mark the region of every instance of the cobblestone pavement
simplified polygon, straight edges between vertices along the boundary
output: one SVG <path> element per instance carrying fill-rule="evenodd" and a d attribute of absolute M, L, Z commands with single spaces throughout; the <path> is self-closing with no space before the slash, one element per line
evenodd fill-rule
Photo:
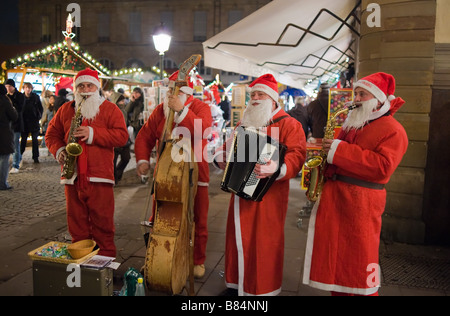
<path fill-rule="evenodd" d="M 0 191 L 0 295 L 33 295 L 33 273 L 28 252 L 50 241 L 70 242 L 65 215 L 64 186 L 59 183 L 60 167 L 52 156 L 47 156 L 46 148 L 40 149 L 40 164 L 35 164 L 31 158 L 31 147 L 24 154 L 23 165 L 19 173 L 9 175 L 9 183 L 13 186 L 12 190 Z M 403 296 L 418 295 L 449 295 L 449 281 L 450 248 L 399 244 L 382 242 L 380 246 L 380 260 L 383 279 L 380 295 L 388 296 L 399 295 Z M 119 290 L 123 283 L 122 277 L 129 266 L 138 269 L 144 264 L 145 252 L 142 228 L 139 224 L 142 217 L 149 186 L 141 183 L 135 172 L 135 160 L 133 155 L 122 180 L 114 189 L 115 199 L 115 217 L 116 229 L 115 238 L 117 249 L 116 261 L 122 264 L 114 274 L 114 289 Z M 210 204 L 208 219 L 209 238 L 207 247 L 206 274 L 202 279 L 196 281 L 196 294 L 202 296 L 214 296 L 225 289 L 223 277 L 224 261 L 225 232 L 229 194 L 220 190 L 221 174 L 211 168 L 211 178 L 209 190 Z M 285 258 L 282 296 L 329 295 L 327 292 L 315 290 L 301 283 L 304 256 L 309 217 L 303 217 L 303 225 L 298 225 L 300 207 L 306 202 L 304 192 L 299 189 L 299 178 L 291 180 L 289 205 L 285 228 Z"/>
<path fill-rule="evenodd" d="M 24 153 L 23 163 L 18 174 L 9 174 L 8 181 L 14 189 L 6 191 L 0 191 L 0 231 L 3 232 L 9 228 L 13 228 L 18 225 L 30 224 L 49 216 L 65 211 L 65 206 L 64 187 L 59 182 L 59 177 L 60 169 L 59 165 L 52 156 L 47 156 L 47 148 L 40 148 L 40 163 L 34 163 L 31 157 L 31 149 L 29 147 Z"/>
<path fill-rule="evenodd" d="M 52 155 L 48 155 L 47 148 L 40 148 L 40 152 L 39 163 L 34 163 L 32 158 L 31 149 L 28 146 L 24 153 L 22 166 L 18 174 L 9 174 L 8 182 L 14 189 L 0 192 L 0 235 L 4 235 L 8 231 L 17 229 L 17 227 L 31 225 L 54 215 L 61 214 L 65 214 L 66 207 L 65 202 L 64 186 L 60 184 L 60 167 Z M 142 185 L 134 172 L 125 172 L 125 173 L 120 185 Z M 135 168 L 134 155 L 131 160 L 125 171 Z"/>

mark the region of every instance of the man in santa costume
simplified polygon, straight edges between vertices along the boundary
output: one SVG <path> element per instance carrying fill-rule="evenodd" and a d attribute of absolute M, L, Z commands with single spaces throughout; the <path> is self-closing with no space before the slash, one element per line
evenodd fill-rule
<path fill-rule="evenodd" d="M 231 193 L 228 215 L 226 234 L 225 265 L 225 279 L 228 290 L 224 295 L 276 295 L 281 292 L 284 254 L 284 226 L 288 206 L 289 186 L 289 180 L 297 175 L 305 161 L 306 151 L 306 140 L 300 123 L 285 112 L 278 103 L 278 87 L 275 78 L 269 73 L 258 78 L 249 85 L 251 98 L 243 114 L 242 120 L 238 125 L 257 128 L 288 147 L 283 162 L 267 160 L 265 164 L 256 164 L 254 171 L 258 178 L 269 177 L 279 170 L 279 175 L 260 202 L 243 199 Z M 223 170 L 226 165 L 226 151 L 230 150 L 229 139 L 221 150 L 215 153 L 215 163 Z"/>
<path fill-rule="evenodd" d="M 205 272 L 204 262 L 206 258 L 206 246 L 208 237 L 207 220 L 209 205 L 208 189 L 209 181 L 209 169 L 208 162 L 202 154 L 206 152 L 207 138 L 205 131 L 211 127 L 212 121 L 210 107 L 205 103 L 193 97 L 193 84 L 188 77 L 188 85 L 181 86 L 178 96 L 173 96 L 171 87 L 165 98 L 163 103 L 159 104 L 151 114 L 148 120 L 140 130 L 135 141 L 135 153 L 137 164 L 137 172 L 139 176 L 145 175 L 149 172 L 150 164 L 149 159 L 153 148 L 161 139 L 163 133 L 165 122 L 168 117 L 171 108 L 174 112 L 174 127 L 173 134 L 177 136 L 177 126 L 182 130 L 188 130 L 191 136 L 191 145 L 194 150 L 198 167 L 198 175 L 197 192 L 194 201 L 194 216 L 195 228 L 194 251 L 194 277 L 201 278 Z M 178 70 L 169 77 L 169 80 L 177 82 L 178 74 Z"/>
<path fill-rule="evenodd" d="M 354 86 L 354 102 L 362 105 L 351 111 L 337 139 L 323 141 L 323 147 L 327 155 L 328 167 L 325 174 L 327 179 L 322 192 L 311 213 L 308 233 L 303 282 L 313 287 L 329 291 L 334 295 L 377 295 L 380 284 L 380 273 L 378 263 L 379 243 L 381 227 L 381 217 L 384 211 L 386 200 L 386 192 L 384 187 L 399 164 L 407 149 L 408 139 L 405 131 L 401 124 L 392 116 L 404 103 L 403 99 L 394 97 L 395 80 L 392 75 L 384 73 L 375 73 L 359 80 Z"/>
<path fill-rule="evenodd" d="M 114 147 L 123 147 L 129 138 L 122 113 L 116 105 L 106 100 L 99 95 L 100 84 L 97 71 L 86 69 L 77 74 L 74 81 L 75 95 L 75 101 L 66 102 L 59 109 L 54 117 L 49 123 L 45 139 L 48 149 L 62 166 L 67 154 L 65 148 L 68 142 L 72 119 L 81 105 L 82 123 L 73 133 L 83 150 L 81 155 L 77 157 L 74 176 L 69 179 L 61 178 L 61 183 L 65 185 L 68 227 L 73 242 L 92 238 L 100 248 L 99 254 L 107 256 L 116 256 L 116 250 L 114 239 L 114 194 L 113 190 L 114 180 Z"/>

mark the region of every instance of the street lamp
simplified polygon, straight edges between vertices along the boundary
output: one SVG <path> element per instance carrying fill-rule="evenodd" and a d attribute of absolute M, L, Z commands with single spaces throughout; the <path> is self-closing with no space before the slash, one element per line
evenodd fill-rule
<path fill-rule="evenodd" d="M 152 35 L 155 48 L 159 53 L 160 55 L 160 76 L 162 80 L 163 78 L 164 64 L 164 54 L 169 48 L 171 40 L 171 37 L 168 31 L 164 26 L 162 22 L 161 24 L 156 30 L 153 36 Z"/>

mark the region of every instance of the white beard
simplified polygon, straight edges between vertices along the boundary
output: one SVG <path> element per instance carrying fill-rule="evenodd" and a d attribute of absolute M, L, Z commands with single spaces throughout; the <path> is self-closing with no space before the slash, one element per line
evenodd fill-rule
<path fill-rule="evenodd" d="M 98 91 L 88 93 L 80 93 L 76 92 L 74 93 L 75 101 L 75 110 L 77 110 L 84 97 L 87 97 L 81 105 L 81 112 L 84 119 L 93 120 L 99 112 L 100 105 L 104 102 L 104 98 L 99 95 Z"/>
<path fill-rule="evenodd" d="M 241 125 L 247 127 L 253 127 L 258 128 L 266 126 L 269 122 L 272 116 L 272 104 L 273 104 L 271 99 L 266 99 L 264 100 L 259 100 L 253 101 L 251 100 L 244 111 L 243 116 L 241 121 Z M 258 105 L 252 105 L 256 103 Z"/>
<path fill-rule="evenodd" d="M 373 119 L 373 113 L 377 110 L 378 104 L 378 100 L 375 98 L 367 101 L 363 101 L 361 106 L 349 112 L 348 116 L 346 120 L 343 125 L 344 131 L 348 131 L 351 129 L 359 129 L 366 125 L 369 120 Z"/>
<path fill-rule="evenodd" d="M 168 96 L 166 95 L 163 102 L 163 109 L 165 118 L 167 119 L 170 111 L 170 108 L 168 106 Z M 179 94 L 178 97 L 182 103 L 184 106 L 187 100 L 187 95 L 185 94 Z"/>

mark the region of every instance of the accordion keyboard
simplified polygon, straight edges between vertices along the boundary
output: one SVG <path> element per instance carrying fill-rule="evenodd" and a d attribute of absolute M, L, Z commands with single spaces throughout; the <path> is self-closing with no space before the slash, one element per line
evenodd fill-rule
<path fill-rule="evenodd" d="M 253 171 L 245 185 L 243 192 L 251 196 L 252 196 L 259 183 L 260 179 L 256 178 L 256 175 L 254 171 Z M 264 147 L 258 160 L 257 163 L 262 165 L 266 164 L 265 159 L 271 159 L 275 151 L 273 147 L 275 147 L 267 142 Z"/>

